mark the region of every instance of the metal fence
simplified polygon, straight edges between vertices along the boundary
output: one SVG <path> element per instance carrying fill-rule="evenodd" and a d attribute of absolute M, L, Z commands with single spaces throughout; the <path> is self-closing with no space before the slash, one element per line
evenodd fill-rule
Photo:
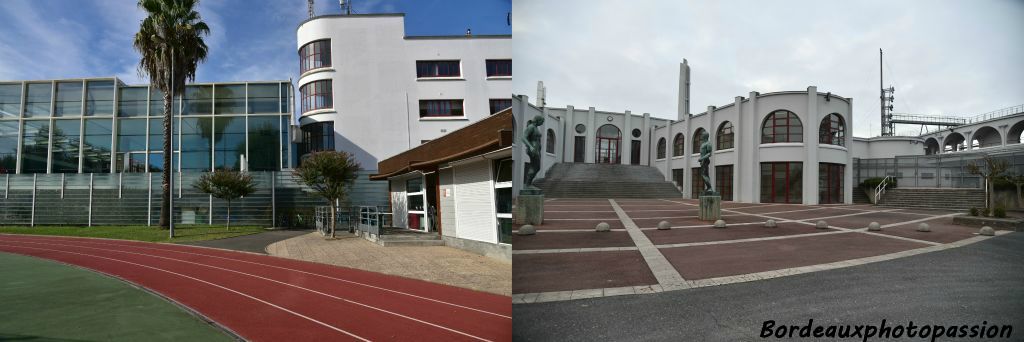
<path fill-rule="evenodd" d="M 925 188 L 981 188 L 983 182 L 982 177 L 968 173 L 967 165 L 973 162 L 981 163 L 981 159 L 986 155 L 990 155 L 994 158 L 1008 160 L 1010 167 L 1008 172 L 1019 174 L 1024 173 L 1024 150 L 1018 149 L 1011 151 L 998 151 L 990 153 L 960 153 L 914 156 L 899 156 L 892 158 L 866 159 L 854 159 L 855 183 L 859 184 L 864 180 L 870 178 L 882 178 L 890 175 L 896 179 L 898 187 Z"/>
<path fill-rule="evenodd" d="M 158 225 L 161 197 L 161 175 L 157 173 L 97 173 L 93 174 L 0 174 L 0 225 Z M 310 228 L 314 225 L 315 207 L 324 204 L 323 200 L 295 181 L 290 172 L 250 172 L 256 182 L 257 191 L 253 194 L 231 202 L 231 224 Z M 198 191 L 191 186 L 202 173 L 174 173 L 173 206 L 173 219 L 176 224 L 224 224 L 227 220 L 227 202 Z M 386 185 L 368 182 L 356 182 L 351 192 L 359 195 L 352 198 L 352 204 L 387 205 Z"/>

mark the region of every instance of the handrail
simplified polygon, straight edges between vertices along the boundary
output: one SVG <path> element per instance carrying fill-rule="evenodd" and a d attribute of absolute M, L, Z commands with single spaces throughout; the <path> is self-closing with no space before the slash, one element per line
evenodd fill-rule
<path fill-rule="evenodd" d="M 876 186 L 874 196 L 874 204 L 877 205 L 882 195 L 884 194 L 886 186 L 888 182 L 892 177 L 893 176 L 887 176 Z"/>
<path fill-rule="evenodd" d="M 968 117 L 964 117 L 964 125 L 972 124 L 997 118 L 1012 115 L 1019 113 L 1024 112 L 1024 104 L 1008 107 L 977 115 Z M 926 126 L 923 135 L 934 133 L 945 129 L 940 128 L 932 130 L 927 127 Z"/>

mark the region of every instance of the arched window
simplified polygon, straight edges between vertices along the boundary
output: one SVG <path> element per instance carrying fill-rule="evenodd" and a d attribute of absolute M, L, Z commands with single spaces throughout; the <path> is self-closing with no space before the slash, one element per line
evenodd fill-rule
<path fill-rule="evenodd" d="M 833 113 L 826 116 L 822 121 L 819 128 L 819 143 L 841 146 L 845 146 L 845 124 L 842 117 L 839 114 Z"/>
<path fill-rule="evenodd" d="M 702 139 L 702 135 L 706 132 L 703 128 L 699 128 L 693 133 L 692 142 L 692 153 L 696 155 L 700 155 L 700 147 L 703 142 Z"/>
<path fill-rule="evenodd" d="M 802 125 L 797 115 L 792 112 L 785 110 L 777 110 L 767 116 L 762 125 L 762 137 L 761 144 L 770 143 L 802 142 Z"/>
<path fill-rule="evenodd" d="M 597 130 L 596 163 L 618 164 L 620 161 L 620 152 L 621 132 L 618 127 L 611 124 L 605 124 Z"/>
<path fill-rule="evenodd" d="M 662 159 L 666 158 L 666 142 L 665 138 L 660 138 L 657 145 L 657 154 L 656 159 Z"/>
<path fill-rule="evenodd" d="M 734 142 L 735 138 L 733 126 L 732 122 L 726 121 L 720 125 L 716 134 L 716 150 L 721 150 L 734 148 Z"/>
<path fill-rule="evenodd" d="M 546 144 L 545 151 L 548 153 L 554 154 L 555 152 L 555 146 L 556 140 L 555 133 L 552 129 L 548 129 L 547 131 L 546 138 Z"/>
<path fill-rule="evenodd" d="M 684 153 L 684 137 L 682 133 L 679 133 L 675 135 L 673 142 L 673 156 L 682 156 Z"/>

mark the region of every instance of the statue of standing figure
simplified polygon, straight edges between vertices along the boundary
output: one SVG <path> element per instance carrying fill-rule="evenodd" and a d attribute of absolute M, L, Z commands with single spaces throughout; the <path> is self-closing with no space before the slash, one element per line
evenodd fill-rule
<path fill-rule="evenodd" d="M 542 127 L 545 121 L 543 115 L 538 115 L 527 122 L 522 140 L 525 145 L 527 154 L 529 159 L 529 163 L 525 169 L 525 177 L 524 188 L 529 189 L 536 189 L 532 184 L 539 170 L 541 165 L 541 132 L 540 127 Z"/>
<path fill-rule="evenodd" d="M 699 156 L 700 167 L 699 172 L 703 180 L 704 188 L 703 195 L 718 195 L 713 191 L 714 187 L 710 178 L 710 158 L 713 151 L 711 143 L 709 139 L 709 133 L 706 131 L 702 131 L 701 138 L 702 143 L 700 147 L 700 158 Z"/>

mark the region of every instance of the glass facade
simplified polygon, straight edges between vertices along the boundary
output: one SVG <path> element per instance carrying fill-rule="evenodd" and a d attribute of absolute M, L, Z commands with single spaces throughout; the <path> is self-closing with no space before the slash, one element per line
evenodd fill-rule
<path fill-rule="evenodd" d="M 162 151 L 164 142 L 163 93 L 149 86 L 125 86 L 114 79 L 93 80 L 62 80 L 39 82 L 12 82 L 0 84 L 0 173 L 75 173 L 158 172 L 165 168 Z M 177 96 L 172 107 L 174 112 L 183 114 L 174 116 L 172 168 L 183 171 L 208 171 L 214 168 L 240 168 L 243 154 L 251 171 L 277 171 L 291 167 L 292 146 L 288 131 L 292 121 L 289 104 L 292 88 L 288 82 L 262 82 L 188 85 L 183 98 Z M 329 146 L 333 150 L 332 133 Z"/>
<path fill-rule="evenodd" d="M 334 150 L 334 133 L 333 122 L 321 122 L 306 125 L 302 127 L 302 141 L 299 150 L 300 157 L 311 152 L 331 150 Z"/>
<path fill-rule="evenodd" d="M 765 162 L 760 164 L 760 174 L 761 178 L 760 189 L 760 203 L 802 203 L 802 168 L 803 164 L 800 162 Z"/>

